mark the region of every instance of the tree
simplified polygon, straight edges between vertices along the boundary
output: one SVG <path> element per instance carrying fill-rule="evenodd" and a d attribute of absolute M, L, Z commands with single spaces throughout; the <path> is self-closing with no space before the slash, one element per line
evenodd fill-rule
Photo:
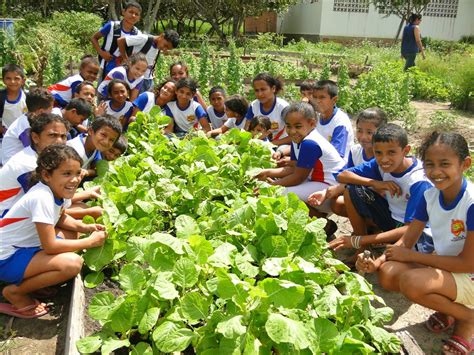
<path fill-rule="evenodd" d="M 371 0 L 375 7 L 379 10 L 383 10 L 386 13 L 385 18 L 393 14 L 397 16 L 401 19 L 395 38 L 395 42 L 399 37 L 400 33 L 403 26 L 408 20 L 412 13 L 422 13 L 431 0 Z"/>

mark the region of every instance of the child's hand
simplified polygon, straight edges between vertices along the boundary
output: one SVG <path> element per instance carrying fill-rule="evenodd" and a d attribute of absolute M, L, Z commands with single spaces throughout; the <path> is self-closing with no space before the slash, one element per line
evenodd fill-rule
<path fill-rule="evenodd" d="M 327 195 L 328 189 L 324 189 L 326 190 L 318 191 L 313 193 L 309 196 L 307 201 L 310 206 L 316 207 L 321 206 L 327 198 Z"/>
<path fill-rule="evenodd" d="M 414 250 L 394 245 L 388 245 L 384 253 L 386 257 L 386 260 L 404 262 L 409 262 L 414 261 L 413 258 L 414 254 L 417 254 Z"/>
<path fill-rule="evenodd" d="M 98 231 L 105 231 L 105 226 L 100 224 L 85 224 L 84 227 L 84 232 L 86 233 L 90 233 Z"/>
<path fill-rule="evenodd" d="M 81 172 L 80 177 L 81 181 L 86 177 L 88 176 L 88 170 L 86 169 L 81 169 Z"/>
<path fill-rule="evenodd" d="M 272 155 L 272 159 L 277 160 L 275 161 L 279 161 L 283 156 L 283 155 L 281 151 L 275 151 Z"/>
<path fill-rule="evenodd" d="M 100 186 L 94 186 L 94 187 L 88 190 L 87 191 L 88 195 L 87 199 L 97 199 L 101 197 Z"/>
<path fill-rule="evenodd" d="M 107 236 L 107 233 L 104 231 L 96 231 L 91 234 L 89 238 L 91 242 L 90 248 L 91 247 L 97 247 L 103 245 Z"/>
<path fill-rule="evenodd" d="M 268 170 L 264 169 L 266 170 L 262 170 L 259 174 L 255 176 L 255 178 L 262 181 L 266 181 L 269 177 L 268 174 Z"/>
<path fill-rule="evenodd" d="M 333 249 L 336 251 L 340 249 L 344 249 L 353 248 L 353 246 L 351 240 L 351 236 L 340 236 L 328 243 L 329 248 Z"/>
<path fill-rule="evenodd" d="M 378 261 L 373 259 L 374 258 L 367 258 L 367 260 L 364 256 L 364 253 L 359 253 L 361 254 L 358 254 L 357 260 L 355 264 L 357 270 L 362 273 L 371 273 L 376 272 L 379 266 L 379 262 Z"/>
<path fill-rule="evenodd" d="M 97 117 L 98 116 L 102 116 L 106 113 L 107 107 L 107 105 L 105 101 L 103 101 L 96 107 L 94 111 L 94 115 Z"/>
<path fill-rule="evenodd" d="M 104 60 L 108 62 L 112 60 L 113 58 L 113 56 L 108 52 L 104 50 L 102 50 L 100 54 L 100 55 Z"/>
<path fill-rule="evenodd" d="M 382 195 L 386 191 L 390 193 L 391 197 L 398 196 L 400 196 L 402 192 L 400 186 L 395 183 L 396 182 L 390 181 L 373 181 L 372 186 L 375 191 Z"/>

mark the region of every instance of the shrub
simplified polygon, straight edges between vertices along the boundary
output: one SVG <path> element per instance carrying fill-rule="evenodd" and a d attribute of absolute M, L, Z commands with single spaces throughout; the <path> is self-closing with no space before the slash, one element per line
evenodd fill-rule
<path fill-rule="evenodd" d="M 466 109 L 469 99 L 472 99 L 474 96 L 474 57 L 469 57 L 458 67 L 452 78 L 453 82 L 453 86 L 450 97 L 452 105 L 457 108 Z"/>
<path fill-rule="evenodd" d="M 439 78 L 429 74 L 422 71 L 418 67 L 413 67 L 409 69 L 410 77 L 410 85 L 412 97 L 416 99 L 432 100 L 436 100 L 445 101 L 449 99 L 450 91 L 450 84 L 445 79 L 444 81 Z"/>
<path fill-rule="evenodd" d="M 435 111 L 430 117 L 430 128 L 440 130 L 451 130 L 455 127 L 456 121 L 456 116 L 450 113 L 442 111 Z"/>

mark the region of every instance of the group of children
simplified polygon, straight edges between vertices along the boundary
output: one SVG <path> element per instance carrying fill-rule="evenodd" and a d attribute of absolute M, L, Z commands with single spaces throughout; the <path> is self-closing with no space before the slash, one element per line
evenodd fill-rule
<path fill-rule="evenodd" d="M 276 168 L 262 170 L 255 178 L 285 187 L 285 193 L 294 193 L 307 204 L 312 215 L 326 217 L 332 213 L 348 217 L 353 229 L 353 235 L 336 237 L 327 244 L 334 249 L 351 248 L 356 251 L 351 261 L 359 271 L 379 273 L 381 284 L 388 289 L 401 292 L 415 302 L 437 310 L 426 322 L 429 329 L 435 332 L 445 331 L 455 324 L 455 334 L 446 341 L 445 353 L 466 353 L 471 350 L 474 327 L 474 311 L 468 307 L 474 303 L 474 240 L 474 187 L 462 175 L 470 167 L 471 158 L 465 139 L 456 133 L 432 133 L 418 151 L 421 160 L 411 156 L 406 132 L 400 127 L 387 121 L 385 113 L 377 108 L 368 108 L 355 116 L 355 144 L 351 119 L 337 105 L 338 87 L 331 79 L 301 85 L 302 101 L 290 104 L 278 96 L 283 87 L 282 82 L 268 73 L 259 73 L 251 82 L 256 99 L 250 103 L 241 95 L 227 95 L 222 87 L 211 87 L 208 106 L 184 62 L 175 62 L 170 67 L 170 78 L 154 88 L 153 75 L 158 53 L 177 47 L 179 40 L 178 33 L 169 30 L 158 36 L 142 34 L 135 26 L 141 15 L 141 6 L 131 1 L 124 9 L 122 21 L 110 21 L 93 36 L 92 42 L 101 58 L 101 62 L 89 55 L 83 57 L 77 74 L 47 88 L 31 88 L 27 94 L 23 90 L 25 76 L 21 68 L 13 64 L 3 67 L 2 76 L 6 89 L 0 92 L 1 132 L 2 136 L 0 182 L 0 279 L 9 284 L 2 289 L 7 303 L 0 304 L 0 312 L 23 318 L 38 317 L 48 312 L 47 306 L 36 299 L 51 292 L 50 286 L 63 282 L 80 272 L 82 260 L 74 251 L 101 245 L 107 236 L 102 224 L 86 225 L 79 221 L 84 215 L 100 216 L 100 208 L 90 208 L 81 201 L 98 197 L 98 189 L 75 193 L 82 180 L 95 177 L 95 165 L 100 159 L 113 160 L 126 151 L 127 145 L 125 133 L 138 111 L 148 112 L 157 104 L 171 120 L 162 133 L 182 137 L 194 130 L 202 130 L 210 137 L 217 137 L 234 128 L 251 131 L 253 136 L 273 143 Z M 385 253 L 376 259 L 363 257 L 360 252 L 375 245 L 387 245 Z M 77 239 L 81 233 L 91 233 L 87 238 Z M 101 79 L 97 89 L 94 84 L 100 73 Z"/>

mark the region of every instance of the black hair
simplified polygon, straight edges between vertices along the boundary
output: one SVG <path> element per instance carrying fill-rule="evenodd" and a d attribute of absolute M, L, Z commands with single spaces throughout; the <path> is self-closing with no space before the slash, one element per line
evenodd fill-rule
<path fill-rule="evenodd" d="M 14 72 L 20 75 L 23 79 L 25 78 L 25 74 L 23 68 L 16 64 L 7 64 L 3 66 L 2 71 L 2 78 L 4 78 L 8 72 Z"/>
<path fill-rule="evenodd" d="M 265 116 L 254 116 L 250 121 L 249 127 L 249 131 L 251 131 L 256 127 L 260 125 L 261 126 L 267 131 L 271 129 L 271 121 L 269 117 Z"/>
<path fill-rule="evenodd" d="M 66 105 L 65 110 L 68 111 L 74 109 L 75 109 L 77 114 L 86 118 L 90 116 L 92 113 L 92 107 L 90 103 L 83 99 L 79 98 L 74 98 Z"/>
<path fill-rule="evenodd" d="M 131 91 L 129 84 L 125 81 L 121 79 L 112 79 L 107 85 L 107 94 L 110 99 L 114 85 L 119 84 L 120 84 L 124 85 L 127 91 L 129 96 Z"/>
<path fill-rule="evenodd" d="M 131 7 L 137 8 L 140 12 L 141 14 L 142 10 L 142 7 L 138 2 L 134 1 L 127 1 L 125 4 L 123 9 L 126 10 Z"/>
<path fill-rule="evenodd" d="M 113 148 L 117 149 L 121 151 L 121 154 L 124 154 L 128 148 L 128 140 L 126 136 L 122 134 L 118 138 L 113 145 Z"/>
<path fill-rule="evenodd" d="M 327 90 L 328 93 L 331 98 L 338 96 L 338 88 L 337 83 L 331 80 L 319 80 L 321 81 L 317 81 L 314 85 L 313 90 Z"/>
<path fill-rule="evenodd" d="M 175 31 L 170 29 L 167 29 L 164 33 L 164 39 L 172 44 L 173 48 L 177 48 L 179 44 L 180 38 L 179 34 Z"/>
<path fill-rule="evenodd" d="M 97 56 L 89 55 L 91 54 L 86 54 L 81 58 L 80 67 L 81 69 L 91 64 L 99 66 L 99 62 L 97 58 Z"/>
<path fill-rule="evenodd" d="M 255 81 L 259 81 L 262 80 L 266 82 L 270 87 L 275 87 L 275 95 L 279 93 L 283 88 L 283 84 L 281 80 L 278 78 L 273 77 L 270 73 L 264 72 L 263 72 L 256 75 L 251 83 L 255 83 Z"/>
<path fill-rule="evenodd" d="M 300 91 L 304 91 L 311 90 L 314 88 L 315 81 L 313 80 L 304 80 L 300 85 Z"/>
<path fill-rule="evenodd" d="M 285 108 L 282 112 L 282 117 L 285 122 L 286 120 L 286 116 L 287 118 L 288 114 L 296 112 L 301 114 L 305 120 L 314 121 L 316 120 L 316 114 L 314 109 L 313 106 L 308 103 L 304 102 L 295 102 L 286 107 Z"/>
<path fill-rule="evenodd" d="M 26 96 L 26 104 L 29 112 L 34 112 L 40 109 L 46 109 L 51 107 L 54 99 L 51 93 L 45 88 L 40 87 L 36 87 L 30 89 Z"/>
<path fill-rule="evenodd" d="M 122 127 L 120 121 L 116 118 L 110 115 L 105 115 L 103 116 L 97 117 L 92 123 L 90 127 L 94 133 L 95 132 L 96 132 L 103 127 L 109 127 L 120 135 L 122 134 Z"/>
<path fill-rule="evenodd" d="M 123 66 L 127 68 L 127 70 L 130 66 L 134 65 L 139 62 L 143 61 L 143 62 L 147 63 L 147 67 L 148 66 L 148 62 L 145 54 L 140 52 L 137 52 L 129 57 L 127 61 Z"/>
<path fill-rule="evenodd" d="M 166 84 L 170 82 L 176 85 L 176 81 L 170 78 L 167 78 L 157 86 L 154 89 L 155 98 L 156 97 L 158 97 L 161 90 Z"/>
<path fill-rule="evenodd" d="M 387 123 L 387 116 L 385 112 L 381 109 L 377 107 L 372 107 L 364 110 L 358 113 L 356 117 L 356 126 L 360 122 L 370 122 L 374 124 L 376 128 Z"/>
<path fill-rule="evenodd" d="M 67 133 L 70 129 L 71 125 L 67 120 L 60 116 L 55 114 L 47 113 L 43 113 L 38 115 L 37 115 L 35 119 L 31 123 L 30 132 L 30 136 L 31 144 L 34 148 L 34 143 L 32 137 L 31 139 L 33 133 L 40 135 L 44 128 L 51 123 L 56 122 L 62 123 L 65 127 Z"/>
<path fill-rule="evenodd" d="M 209 92 L 209 99 L 210 99 L 212 94 L 217 93 L 221 93 L 225 98 L 226 94 L 225 89 L 220 86 L 215 86 L 211 88 Z"/>
<path fill-rule="evenodd" d="M 197 90 L 198 85 L 197 84 L 193 79 L 189 78 L 182 78 L 177 82 L 176 86 L 176 90 L 178 90 L 185 87 L 189 88 L 193 94 L 195 94 Z"/>
<path fill-rule="evenodd" d="M 422 15 L 420 14 L 412 13 L 408 19 L 408 22 L 412 24 L 414 22 L 417 20 L 421 20 L 422 19 Z"/>
<path fill-rule="evenodd" d="M 224 103 L 225 107 L 234 112 L 238 114 L 239 116 L 244 117 L 246 114 L 248 110 L 249 105 L 247 100 L 243 96 L 239 95 L 233 95 L 226 99 Z"/>
<path fill-rule="evenodd" d="M 408 144 L 408 137 L 406 131 L 401 127 L 393 123 L 388 123 L 381 126 L 377 129 L 372 138 L 372 143 L 383 142 L 397 142 L 403 150 Z"/>
<path fill-rule="evenodd" d="M 75 87 L 75 89 L 74 93 L 76 94 L 80 93 L 80 92 L 84 86 L 91 86 L 95 89 L 94 90 L 96 89 L 94 85 L 91 81 L 84 80 Z"/>
<path fill-rule="evenodd" d="M 469 147 L 467 142 L 463 136 L 457 133 L 451 132 L 442 132 L 434 131 L 425 138 L 418 150 L 418 154 L 422 161 L 426 160 L 425 159 L 427 150 L 433 145 L 440 144 L 444 144 L 450 147 L 456 154 L 461 162 L 467 157 L 470 156 Z"/>
<path fill-rule="evenodd" d="M 182 61 L 177 61 L 170 64 L 169 69 L 170 74 L 171 76 L 172 68 L 175 66 L 181 66 L 186 73 L 186 74 L 188 77 L 189 73 L 188 67 L 186 63 Z"/>

